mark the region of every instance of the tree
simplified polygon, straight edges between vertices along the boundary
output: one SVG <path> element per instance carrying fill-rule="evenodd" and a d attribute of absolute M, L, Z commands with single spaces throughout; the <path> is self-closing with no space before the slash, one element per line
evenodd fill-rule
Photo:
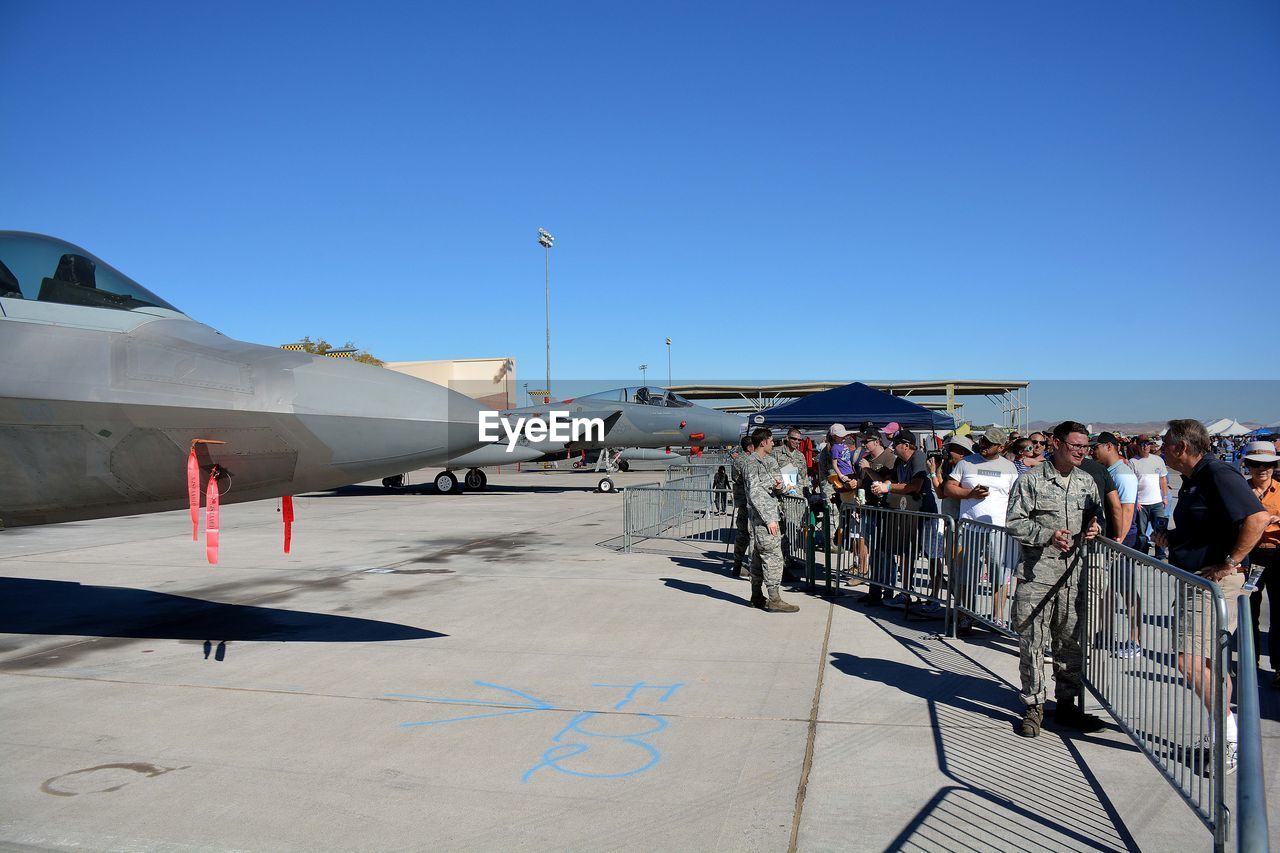
<path fill-rule="evenodd" d="M 336 348 L 322 338 L 314 341 L 308 336 L 304 336 L 299 342 L 302 346 L 302 351 L 318 355 L 323 355 L 335 349 L 355 349 L 355 344 L 348 341 L 340 348 Z M 384 362 L 374 356 L 366 350 L 361 349 L 351 355 L 352 360 L 375 366 L 383 366 Z"/>

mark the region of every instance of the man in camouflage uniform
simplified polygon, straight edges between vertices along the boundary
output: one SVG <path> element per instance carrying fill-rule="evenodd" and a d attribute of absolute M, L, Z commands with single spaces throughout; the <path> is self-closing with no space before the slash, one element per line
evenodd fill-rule
<path fill-rule="evenodd" d="M 742 452 L 735 457 L 732 463 L 731 483 L 735 513 L 735 521 L 734 560 L 731 575 L 735 577 L 741 577 L 743 560 L 748 555 L 750 546 L 750 536 L 748 520 L 748 503 L 745 489 L 744 470 L 755 448 L 749 434 L 741 439 Z"/>
<path fill-rule="evenodd" d="M 750 516 L 752 551 L 750 569 L 752 586 L 751 605 L 772 612 L 796 612 L 799 608 L 782 600 L 780 595 L 783 567 L 778 505 L 776 493 L 783 485 L 775 460 L 769 454 L 774 442 L 768 428 L 761 427 L 753 431 L 751 438 L 756 447 L 745 467 L 746 492 Z"/>
<path fill-rule="evenodd" d="M 787 493 L 798 496 L 803 495 L 803 487 L 809 485 L 808 467 L 804 455 L 799 448 L 804 436 L 797 427 L 788 427 L 785 439 L 774 447 L 771 455 L 779 470 L 788 465 L 793 466 L 796 471 L 797 485 L 795 491 Z M 780 513 L 780 523 L 783 537 L 784 569 L 793 559 L 803 562 L 804 554 L 791 554 L 790 541 L 786 536 L 788 520 L 785 513 Z M 781 495 L 779 495 L 780 511 L 782 507 Z"/>
<path fill-rule="evenodd" d="M 1019 632 L 1021 695 L 1025 710 L 1018 732 L 1023 737 L 1037 737 L 1043 724 L 1046 695 L 1043 654 L 1047 638 L 1052 646 L 1056 706 L 1054 719 L 1057 726 L 1095 732 L 1103 726 L 1099 719 L 1082 711 L 1076 703 L 1082 692 L 1082 655 L 1079 633 L 1079 618 L 1084 606 L 1084 567 L 1081 555 L 1085 541 L 1094 538 L 1101 532 L 1095 516 L 1102 499 L 1093 478 L 1078 467 L 1089 449 L 1087 427 L 1067 420 L 1054 429 L 1052 457 L 1017 478 L 1008 504 L 1007 527 L 1023 546 L 1023 560 L 1013 606 L 1013 627 Z"/>

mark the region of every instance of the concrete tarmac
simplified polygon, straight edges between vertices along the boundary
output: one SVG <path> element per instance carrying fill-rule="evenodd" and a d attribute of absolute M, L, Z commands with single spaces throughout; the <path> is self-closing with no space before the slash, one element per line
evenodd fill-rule
<path fill-rule="evenodd" d="M 860 608 L 857 593 L 830 601 L 792 591 L 799 614 L 766 614 L 748 606 L 748 583 L 729 578 L 722 545 L 647 542 L 642 553 L 620 554 L 622 497 L 596 494 L 590 473 L 491 473 L 489 491 L 442 497 L 426 486 L 394 494 L 371 484 L 297 498 L 292 554 L 282 555 L 278 501 L 223 507 L 220 565 L 208 565 L 185 512 L 9 530 L 0 534 L 0 844 L 9 849 L 176 850 L 821 850 L 1208 849 L 1211 835 L 1141 753 L 1114 726 L 1096 735 L 1017 737 L 1016 648 L 989 635 L 961 642 L 940 638 L 941 622 L 904 621 L 901 611 Z M 1263 685 L 1266 752 L 1280 756 L 1277 692 Z M 1280 833 L 1280 760 L 1267 771 L 1274 832 Z M 619 486 L 654 480 L 652 471 L 618 475 Z"/>

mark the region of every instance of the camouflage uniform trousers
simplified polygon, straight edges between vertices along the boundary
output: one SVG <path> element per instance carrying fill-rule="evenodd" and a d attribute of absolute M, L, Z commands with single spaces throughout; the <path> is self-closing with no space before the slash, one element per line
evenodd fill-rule
<path fill-rule="evenodd" d="M 735 497 L 735 527 L 736 531 L 734 542 L 734 565 L 741 565 L 748 555 L 750 550 L 751 540 L 750 528 L 748 519 L 749 509 L 745 498 L 738 502 Z"/>
<path fill-rule="evenodd" d="M 751 533 L 752 549 L 750 567 L 752 580 L 762 579 L 767 594 L 771 595 L 779 590 L 782 581 L 783 567 L 783 557 L 781 547 L 781 536 L 771 534 L 768 529 L 768 525 L 752 518 Z"/>
<path fill-rule="evenodd" d="M 1043 655 L 1047 639 L 1052 648 L 1055 697 L 1059 707 L 1074 703 L 1082 693 L 1082 653 L 1079 637 L 1080 617 L 1084 604 L 1084 591 L 1078 571 L 1075 576 L 1060 587 L 1029 624 L 1023 625 L 1027 618 L 1051 591 L 1053 584 L 1037 580 L 1020 582 L 1015 591 L 1013 606 L 1013 627 L 1019 631 L 1021 699 L 1025 705 L 1044 705 L 1047 695 L 1044 674 Z"/>

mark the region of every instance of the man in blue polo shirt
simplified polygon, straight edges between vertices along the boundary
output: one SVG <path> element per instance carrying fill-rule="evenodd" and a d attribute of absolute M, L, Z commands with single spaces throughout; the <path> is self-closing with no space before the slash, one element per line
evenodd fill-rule
<path fill-rule="evenodd" d="M 1102 432 L 1094 441 L 1093 455 L 1095 460 L 1104 465 L 1114 481 L 1120 509 L 1119 516 L 1114 526 L 1116 540 L 1131 548 L 1136 548 L 1138 536 L 1138 478 L 1120 454 L 1120 441 L 1112 432 Z M 1129 630 L 1129 641 L 1119 643 L 1112 651 L 1113 656 L 1120 658 L 1134 658 L 1141 654 L 1141 600 L 1135 580 L 1133 563 L 1128 560 L 1120 560 L 1110 568 L 1111 591 L 1123 598 L 1127 611 Z M 1111 624 L 1114 619 L 1114 610 L 1108 603 L 1103 615 L 1107 632 L 1113 636 Z"/>
<path fill-rule="evenodd" d="M 1161 449 L 1167 465 L 1183 476 L 1173 516 L 1173 528 L 1165 534 L 1156 533 L 1156 545 L 1169 547 L 1169 563 L 1217 583 L 1226 599 L 1227 630 L 1234 633 L 1238 619 L 1236 602 L 1245 581 L 1245 561 L 1266 528 L 1270 517 L 1244 478 L 1229 465 L 1211 455 L 1211 440 L 1201 422 L 1189 419 L 1169 420 Z M 1198 592 L 1186 596 L 1177 618 L 1178 667 L 1212 714 L 1213 706 L 1213 610 L 1209 595 Z M 1226 772 L 1235 770 L 1237 733 L 1235 714 L 1228 713 L 1226 725 Z M 1227 676 L 1225 703 L 1230 708 L 1231 679 Z"/>

